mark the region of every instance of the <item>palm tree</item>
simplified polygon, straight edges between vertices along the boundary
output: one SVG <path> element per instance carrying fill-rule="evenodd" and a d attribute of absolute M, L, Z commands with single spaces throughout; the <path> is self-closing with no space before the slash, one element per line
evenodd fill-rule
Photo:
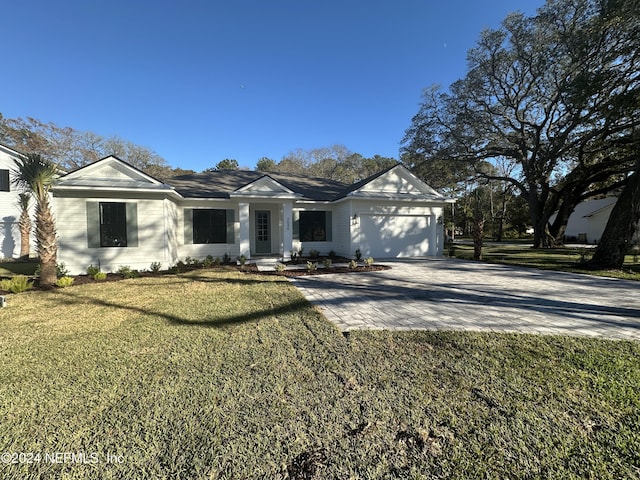
<path fill-rule="evenodd" d="M 21 212 L 18 223 L 21 239 L 20 258 L 28 258 L 30 254 L 30 235 L 32 224 L 29 212 L 29 208 L 31 199 L 31 195 L 28 193 L 19 193 L 18 204 Z"/>
<path fill-rule="evenodd" d="M 54 218 L 50 203 L 49 193 L 58 174 L 58 168 L 56 164 L 38 154 L 31 153 L 23 157 L 15 160 L 18 170 L 14 179 L 16 183 L 28 189 L 32 192 L 36 202 L 35 215 L 37 247 L 41 269 L 40 284 L 44 287 L 50 287 L 56 282 L 57 242 Z"/>

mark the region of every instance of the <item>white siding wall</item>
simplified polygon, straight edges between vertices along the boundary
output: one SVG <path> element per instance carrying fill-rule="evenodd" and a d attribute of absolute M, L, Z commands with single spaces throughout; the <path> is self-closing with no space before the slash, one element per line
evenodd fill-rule
<path fill-rule="evenodd" d="M 347 202 L 343 202 L 334 207 L 333 220 L 333 242 L 336 254 L 348 258 L 352 258 L 356 250 L 352 250 L 351 227 L 352 220 L 351 203 Z"/>
<path fill-rule="evenodd" d="M 71 274 L 85 273 L 88 266 L 99 265 L 104 272 L 117 271 L 120 267 L 125 265 L 138 270 L 148 269 L 152 262 L 160 262 L 163 268 L 167 268 L 172 263 L 167 246 L 166 217 L 166 210 L 165 200 L 109 198 L 87 198 L 55 197 L 59 251 L 58 262 L 64 262 Z M 138 246 L 126 247 L 106 247 L 90 248 L 88 241 L 87 202 L 133 202 L 137 204 L 137 228 Z"/>

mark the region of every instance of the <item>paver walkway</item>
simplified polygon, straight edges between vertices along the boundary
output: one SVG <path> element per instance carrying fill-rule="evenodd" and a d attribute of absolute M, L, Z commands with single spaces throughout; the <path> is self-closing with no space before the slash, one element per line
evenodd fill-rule
<path fill-rule="evenodd" d="M 580 335 L 617 339 L 640 340 L 640 283 L 637 282 L 452 259 L 420 260 L 380 262 L 392 266 L 391 270 L 360 274 L 338 274 L 298 277 L 291 280 L 313 304 L 317 304 L 329 320 L 334 321 L 341 330 L 366 329 L 392 329 L 396 330 L 433 329 L 517 332 Z"/>

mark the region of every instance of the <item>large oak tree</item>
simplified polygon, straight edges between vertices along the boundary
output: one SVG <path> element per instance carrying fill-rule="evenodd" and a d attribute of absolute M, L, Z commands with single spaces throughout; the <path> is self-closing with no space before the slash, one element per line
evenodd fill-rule
<path fill-rule="evenodd" d="M 471 170 L 475 176 L 510 183 L 528 203 L 532 222 L 535 229 L 534 246 L 548 245 L 561 241 L 568 217 L 578 203 L 587 198 L 609 192 L 625 184 L 628 173 L 634 170 L 639 141 L 637 131 L 640 121 L 638 96 L 640 80 L 639 32 L 640 0 L 549 0 L 533 18 L 517 13 L 509 15 L 498 30 L 485 30 L 468 56 L 468 72 L 464 78 L 454 83 L 447 92 L 434 88 L 425 90 L 422 105 L 404 139 L 404 158 L 411 158 L 414 167 L 422 169 L 436 168 L 444 162 L 455 165 L 450 171 L 465 175 Z M 488 161 L 510 165 L 501 175 L 481 167 Z"/>

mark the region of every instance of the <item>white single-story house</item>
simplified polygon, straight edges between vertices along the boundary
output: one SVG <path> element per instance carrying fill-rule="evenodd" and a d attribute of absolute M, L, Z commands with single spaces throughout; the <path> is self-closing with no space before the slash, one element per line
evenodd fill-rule
<path fill-rule="evenodd" d="M 289 260 L 292 252 L 317 250 L 321 255 L 332 253 L 351 258 L 359 248 L 363 257 L 372 256 L 377 258 L 437 256 L 443 254 L 443 208 L 454 201 L 441 195 L 399 164 L 352 185 L 299 175 L 241 170 L 214 171 L 171 178 L 165 182 L 152 177 L 112 155 L 62 176 L 53 189 L 59 249 L 58 261 L 63 262 L 72 274 L 84 273 L 90 265 L 100 266 L 103 271 L 114 271 L 124 265 L 137 269 L 147 269 L 154 261 L 166 268 L 187 257 L 202 259 L 208 255 L 221 258 L 226 254 L 234 259 L 242 255 L 249 259 L 260 256 L 274 256 Z"/>

